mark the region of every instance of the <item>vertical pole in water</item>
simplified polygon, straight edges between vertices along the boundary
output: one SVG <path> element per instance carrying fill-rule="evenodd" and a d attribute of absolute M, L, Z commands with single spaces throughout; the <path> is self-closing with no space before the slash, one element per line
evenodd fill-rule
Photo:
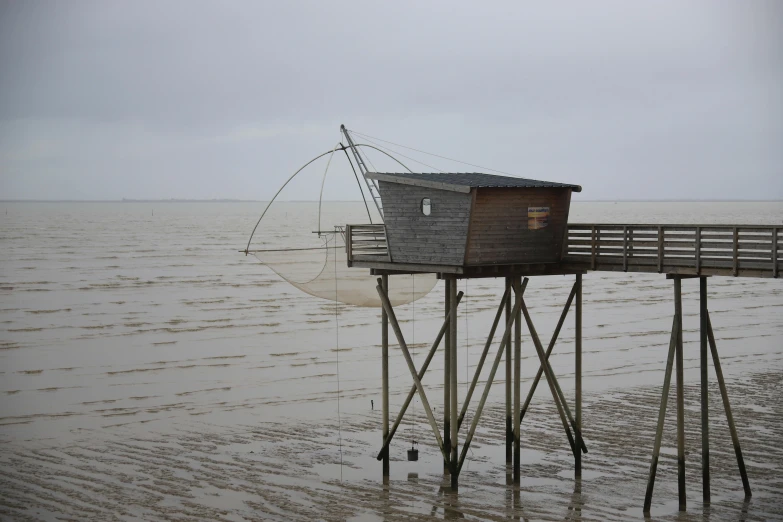
<path fill-rule="evenodd" d="M 505 378 L 506 406 L 506 463 L 511 465 L 513 458 L 513 446 L 514 434 L 512 418 L 512 405 L 511 401 L 512 393 L 512 360 L 511 343 L 507 342 L 505 349 L 506 374 Z M 511 293 L 509 293 L 509 298 L 506 304 L 505 315 L 505 324 L 508 324 L 511 314 L 511 301 L 512 303 Z M 508 291 L 511 287 L 511 278 L 505 277 L 505 286 Z"/>
<path fill-rule="evenodd" d="M 582 274 L 576 274 L 576 294 L 575 317 L 575 419 L 574 419 L 577 429 L 576 436 L 581 439 L 582 427 L 582 416 L 581 412 L 582 402 Z M 576 445 L 575 462 L 575 477 L 581 477 L 582 466 L 581 459 L 582 454 L 581 441 L 578 440 Z"/>
<path fill-rule="evenodd" d="M 679 325 L 676 344 L 676 374 L 677 378 L 676 387 L 677 419 L 677 447 L 679 511 L 686 511 L 685 457 L 684 410 L 684 384 L 682 318 L 681 277 L 674 276 L 674 284 L 675 314 Z"/>
<path fill-rule="evenodd" d="M 514 481 L 517 485 L 520 481 L 521 441 L 520 424 L 521 398 L 521 309 L 515 317 L 514 346 L 514 394 L 513 417 L 514 439 L 514 460 L 513 469 Z M 521 292 L 521 276 L 516 276 L 513 280 L 515 295 L 519 296 Z"/>
<path fill-rule="evenodd" d="M 451 446 L 450 460 L 451 468 L 451 484 L 452 490 L 456 491 L 458 487 L 458 466 L 459 462 L 458 447 L 458 413 L 457 374 L 457 326 L 458 320 L 450 321 L 451 336 L 450 361 L 450 389 L 451 401 L 450 406 L 451 434 L 450 438 Z M 450 297 L 450 306 L 456 309 L 457 279 L 450 279 L 449 282 L 451 286 L 449 297 Z"/>
<path fill-rule="evenodd" d="M 445 334 L 444 355 L 444 402 L 443 406 L 444 416 L 444 426 L 443 431 L 444 449 L 446 454 L 450 455 L 451 451 L 450 420 L 451 402 L 450 398 L 451 394 L 450 380 L 451 376 L 450 363 L 452 322 L 456 324 L 456 320 L 450 322 Z M 444 278 L 445 294 L 444 304 L 445 312 L 445 316 L 448 317 L 451 300 L 451 280 Z M 449 463 L 444 459 L 444 474 L 450 473 Z"/>
<path fill-rule="evenodd" d="M 703 502 L 707 505 L 710 501 L 710 467 L 709 444 L 709 425 L 708 402 L 708 351 L 707 316 L 708 312 L 707 303 L 707 278 L 703 276 L 699 278 L 700 284 L 700 359 L 701 381 L 701 413 L 702 435 L 702 464 L 703 486 Z"/>
<path fill-rule="evenodd" d="M 385 445 L 389 435 L 389 378 L 388 355 L 388 333 L 389 319 L 385 309 L 382 309 L 382 418 L 383 440 L 386 450 L 383 456 L 383 474 L 384 480 L 390 476 L 389 448 Z M 382 287 L 385 294 L 388 295 L 388 275 L 382 275 Z"/>

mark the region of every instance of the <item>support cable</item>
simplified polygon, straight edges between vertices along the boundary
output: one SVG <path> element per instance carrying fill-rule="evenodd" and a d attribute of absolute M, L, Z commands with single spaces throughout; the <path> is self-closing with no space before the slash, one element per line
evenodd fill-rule
<path fill-rule="evenodd" d="M 366 139 L 370 138 L 407 149 L 432 156 L 478 168 L 512 176 L 516 176 L 517 175 L 506 172 L 486 167 L 451 158 L 428 152 L 418 149 L 372 136 L 353 130 L 349 131 Z"/>
<path fill-rule="evenodd" d="M 468 296 L 468 279 L 465 279 L 465 330 L 466 334 L 465 335 L 466 339 L 465 343 L 466 347 L 466 354 L 465 358 L 466 364 L 466 389 L 470 386 L 469 367 L 469 359 L 468 361 L 469 353 L 469 319 Z"/>
<path fill-rule="evenodd" d="M 416 347 L 415 342 L 415 274 L 411 275 L 412 283 L 412 295 L 411 297 L 412 311 L 411 315 L 412 319 L 411 353 L 412 355 L 411 359 L 415 362 Z M 411 426 L 411 439 L 412 445 L 411 449 L 413 449 L 413 445 L 415 442 L 415 401 L 413 402 L 411 413 L 412 417 Z"/>
<path fill-rule="evenodd" d="M 250 244 L 259 224 L 275 200 L 282 191 L 293 178 L 313 162 L 328 154 L 335 152 L 333 151 L 328 151 L 317 156 L 309 161 L 299 169 L 283 184 L 270 201 L 261 215 L 251 233 L 245 252 L 246 256 L 249 252 Z"/>
<path fill-rule="evenodd" d="M 317 227 L 318 235 L 320 238 L 321 232 L 321 211 L 323 194 L 326 178 L 331 162 L 334 153 L 338 148 L 342 146 L 342 143 L 338 143 L 333 149 L 326 166 L 323 177 L 319 197 L 318 216 L 318 220 Z"/>
<path fill-rule="evenodd" d="M 330 151 L 327 151 L 315 157 L 306 163 L 290 176 L 282 186 L 278 190 L 268 203 L 251 232 L 246 248 L 243 252 L 247 255 L 250 253 L 250 245 L 257 229 L 263 219 L 273 203 L 287 185 L 302 171 L 308 166 L 320 158 L 329 154 L 333 154 L 337 150 L 344 150 L 347 148 L 340 144 L 340 146 Z M 375 149 L 389 157 L 399 164 L 409 172 L 413 173 L 406 165 L 390 154 L 372 145 L 364 144 L 357 144 L 356 147 L 367 147 Z"/>
<path fill-rule="evenodd" d="M 340 480 L 343 481 L 343 455 L 342 448 L 341 425 L 340 394 L 340 388 L 339 351 L 340 347 L 339 342 L 339 315 L 338 308 L 339 304 L 338 298 L 337 256 L 335 251 L 334 260 L 334 269 L 335 281 L 334 285 L 335 293 L 335 301 L 334 305 L 336 345 L 336 362 L 337 384 L 337 402 L 338 424 L 338 434 L 340 461 Z M 336 243 L 339 232 L 335 226 L 334 242 Z"/>
<path fill-rule="evenodd" d="M 366 144 L 356 144 L 356 147 L 366 147 L 371 148 L 380 152 L 384 154 L 399 164 L 404 168 L 410 173 L 414 172 L 392 155 L 379 148 L 372 145 Z"/>
<path fill-rule="evenodd" d="M 374 141 L 370 139 L 364 138 L 368 141 L 379 147 L 387 150 L 393 153 L 401 156 L 415 162 L 425 166 L 431 169 L 437 170 L 439 172 L 443 173 L 444 171 L 438 168 L 420 161 L 412 157 L 406 155 L 400 152 L 383 145 Z"/>

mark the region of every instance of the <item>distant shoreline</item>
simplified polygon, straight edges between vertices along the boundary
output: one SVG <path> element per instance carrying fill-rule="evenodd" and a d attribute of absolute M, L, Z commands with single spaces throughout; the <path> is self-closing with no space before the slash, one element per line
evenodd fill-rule
<path fill-rule="evenodd" d="M 18 199 L 0 199 L 0 203 L 157 203 L 165 204 L 188 203 L 267 203 L 269 200 L 214 199 L 130 199 L 108 200 L 75 200 L 70 199 L 58 200 Z M 757 203 L 778 202 L 783 203 L 783 199 L 606 199 L 584 200 L 572 200 L 572 203 L 672 203 L 706 203 L 739 202 Z M 279 200 L 280 203 L 315 203 L 319 200 Z M 361 200 L 323 200 L 332 203 L 361 203 Z"/>

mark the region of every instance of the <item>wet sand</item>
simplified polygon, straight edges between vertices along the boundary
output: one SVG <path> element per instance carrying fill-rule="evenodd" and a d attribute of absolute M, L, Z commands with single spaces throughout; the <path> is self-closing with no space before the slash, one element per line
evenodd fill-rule
<path fill-rule="evenodd" d="M 298 292 L 251 258 L 237 254 L 259 211 L 257 204 L 169 204 L 150 212 L 150 204 L 11 205 L 2 225 L 0 299 L 0 518 L 10 520 L 361 520 L 438 518 L 640 520 L 673 309 L 671 282 L 655 275 L 587 274 L 584 292 L 584 435 L 588 446 L 582 482 L 573 481 L 573 460 L 546 386 L 541 385 L 522 427 L 523 481 L 519 488 L 508 486 L 504 456 L 503 380 L 496 380 L 455 496 L 446 488 L 437 451 L 418 400 L 393 443 L 391 481 L 384 486 L 376 454 L 380 446 L 379 311 L 338 305 L 339 354 L 334 320 L 335 305 Z M 769 280 L 710 278 L 710 310 L 754 496 L 745 504 L 718 390 L 711 373 L 712 505 L 705 511 L 701 505 L 698 369 L 698 283 L 684 281 L 688 514 L 677 514 L 675 460 L 661 459 L 652 510 L 654 520 L 783 520 L 783 459 L 780 391 L 783 387 L 783 282 Z M 502 280 L 476 280 L 459 286 L 468 293 L 459 317 L 460 398 L 477 362 L 502 289 Z M 671 221 L 783 222 L 783 204 L 676 204 L 666 215 Z M 547 277 L 532 279 L 525 295 L 542 341 L 550 336 L 572 284 L 571 278 Z M 419 362 L 440 325 L 442 289 L 439 285 L 431 295 L 397 311 Z M 644 221 L 663 219 L 658 208 L 641 205 L 574 204 L 572 220 Z M 573 395 L 573 317 L 569 318 L 551 360 L 569 402 Z M 395 347 L 391 363 L 393 416 L 398 411 L 411 380 L 400 353 Z M 424 382 L 437 416 L 441 418 L 442 358 L 437 355 Z M 538 368 L 531 341 L 523 339 L 523 394 Z M 673 390 L 664 440 L 664 451 L 675 454 Z M 403 461 L 411 436 L 420 441 L 420 462 Z M 337 417 L 337 359 L 339 355 L 341 427 Z M 299 204 L 287 204 L 291 216 L 308 215 Z"/>

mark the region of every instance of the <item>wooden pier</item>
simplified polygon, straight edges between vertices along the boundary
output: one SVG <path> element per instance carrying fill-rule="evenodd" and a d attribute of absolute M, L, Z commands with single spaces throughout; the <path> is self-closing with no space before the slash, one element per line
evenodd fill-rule
<path fill-rule="evenodd" d="M 568 224 L 571 195 L 583 189 L 578 185 L 476 173 L 369 173 L 348 131 L 341 128 L 384 224 L 347 224 L 344 229 L 348 267 L 368 269 L 378 277 L 377 291 L 382 305 L 382 349 L 383 439 L 378 459 L 383 461 L 383 477 L 389 477 L 389 445 L 415 393 L 419 395 L 454 491 L 501 360 L 505 359 L 506 462 L 512 467 L 513 483 L 520 483 L 521 424 L 539 381 L 544 375 L 574 459 L 574 476 L 581 477 L 583 455 L 589 450 L 582 436 L 582 281 L 585 274 L 596 271 L 661 274 L 673 281 L 674 312 L 656 434 L 643 510 L 650 512 L 672 372 L 676 374 L 677 445 L 679 508 L 686 510 L 683 346 L 682 279 L 698 278 L 700 287 L 700 331 L 702 467 L 703 502 L 710 502 L 708 382 L 708 351 L 712 357 L 746 498 L 752 495 L 707 308 L 707 281 L 710 276 L 774 278 L 780 277 L 783 226 L 692 224 Z M 415 367 L 388 296 L 394 274 L 434 273 L 445 282 L 445 319 L 422 367 Z M 457 385 L 457 310 L 462 294 L 456 291 L 459 278 L 504 278 L 504 291 L 469 388 L 461 405 Z M 545 350 L 524 297 L 529 278 L 544 275 L 574 276 L 574 282 L 553 335 Z M 575 324 L 575 397 L 570 408 L 548 360 L 572 305 Z M 414 382 L 393 427 L 389 429 L 388 330 L 390 324 Z M 433 414 L 422 380 L 442 340 L 444 345 L 444 412 L 442 433 Z M 521 387 L 521 342 L 523 325 L 532 340 L 540 367 L 523 405 Z M 490 360 L 490 371 L 469 428 L 462 425 L 484 366 Z M 501 327 L 501 339 L 492 357 L 493 338 Z"/>
<path fill-rule="evenodd" d="M 585 224 L 568 224 L 561 260 L 555 263 L 487 264 L 458 266 L 397 262 L 391 260 L 387 243 L 385 225 L 347 225 L 345 231 L 349 266 L 382 270 L 408 272 L 430 272 L 475 277 L 499 277 L 503 274 L 532 275 L 594 271 L 657 273 L 688 276 L 722 276 L 768 278 L 778 278 L 783 270 L 783 226 L 763 225 L 703 225 Z"/>
<path fill-rule="evenodd" d="M 574 458 L 575 477 L 581 476 L 582 459 L 588 448 L 581 434 L 582 399 L 582 279 L 584 274 L 595 271 L 663 274 L 674 283 L 674 314 L 657 427 L 643 509 L 646 514 L 650 511 L 663 433 L 663 426 L 672 374 L 676 374 L 677 447 L 679 506 L 686 511 L 684 400 L 681 286 L 683 279 L 698 279 L 700 288 L 700 331 L 702 430 L 702 498 L 707 504 L 710 500 L 708 382 L 710 354 L 718 382 L 737 460 L 739 473 L 745 495 L 750 498 L 751 492 L 737 431 L 732 414 L 707 307 L 707 284 L 709 276 L 779 278 L 782 266 L 783 227 L 759 225 L 720 225 L 570 224 L 566 227 L 559 260 L 554 262 L 495 264 L 445 264 L 395 261 L 389 248 L 386 226 L 361 224 L 345 226 L 346 249 L 349 266 L 368 269 L 380 277 L 378 291 L 384 303 L 383 323 L 390 320 L 415 382 L 391 431 L 384 420 L 384 442 L 378 458 L 384 462 L 384 477 L 389 473 L 389 445 L 411 399 L 418 392 L 427 411 L 431 427 L 443 454 L 444 472 L 451 476 L 452 488 L 457 489 L 459 475 L 501 360 L 505 358 L 506 386 L 506 461 L 512 468 L 514 484 L 520 481 L 520 433 L 525 413 L 542 375 L 546 380 Z M 392 308 L 385 296 L 391 275 L 432 272 L 445 281 L 445 317 L 443 325 L 420 371 L 413 366 Z M 462 295 L 455 290 L 458 279 L 488 277 L 504 278 L 505 290 L 464 402 L 460 407 L 456 389 L 457 340 L 455 314 Z M 524 293 L 529 277 L 554 274 L 573 275 L 575 280 L 552 338 L 545 349 L 537 334 L 533 320 L 524 300 Z M 548 360 L 572 305 L 575 309 L 575 397 L 572 414 Z M 445 337 L 444 414 L 442 438 L 435 418 L 430 411 L 422 381 L 439 344 Z M 487 382 L 459 452 L 459 434 L 481 372 L 489 354 L 501 317 L 505 318 L 501 341 L 493 360 Z M 522 403 L 520 375 L 522 324 L 532 338 L 540 366 L 526 398 Z M 387 369 L 388 337 L 383 335 L 383 367 Z M 388 400 L 388 379 L 383 380 L 384 405 Z"/>

